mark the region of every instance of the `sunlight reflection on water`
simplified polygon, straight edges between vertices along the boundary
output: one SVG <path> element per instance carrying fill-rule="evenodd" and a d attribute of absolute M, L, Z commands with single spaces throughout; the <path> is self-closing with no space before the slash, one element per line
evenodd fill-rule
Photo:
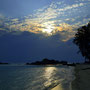
<path fill-rule="evenodd" d="M 44 84 L 45 87 L 50 87 L 53 88 L 53 89 L 50 90 L 70 90 L 70 87 L 69 86 L 70 86 L 70 83 L 69 82 L 66 82 L 67 79 L 69 79 L 69 76 L 68 75 L 69 75 L 69 70 L 66 69 L 66 68 L 60 68 L 59 73 L 58 73 L 58 68 L 57 67 L 47 67 L 45 68 L 44 75 L 43 75 L 45 79 L 45 83 Z M 58 74 L 59 78 L 57 77 Z M 63 82 L 66 82 L 66 83 L 63 83 Z M 52 85 L 54 85 L 52 86 Z M 71 72 L 71 71 L 70 71 Z M 59 74 L 60 73 L 60 74 Z M 59 82 L 59 83 L 58 82 Z"/>
<path fill-rule="evenodd" d="M 47 81 L 43 84 L 46 86 L 50 86 L 52 83 L 54 79 L 54 75 L 57 70 L 57 68 L 55 67 L 46 67 L 45 70 L 44 76 L 46 80 L 47 78 Z M 55 81 L 54 80 L 54 82 L 55 82 Z"/>
<path fill-rule="evenodd" d="M 73 74 L 72 70 L 74 69 L 68 67 L 60 66 L 58 67 L 54 66 L 56 67 L 52 66 L 37 66 L 39 67 L 35 66 L 7 66 L 9 67 L 5 66 L 1 66 L 3 67 L 0 67 L 0 72 L 3 72 L 1 73 L 0 74 L 0 90 L 70 90 L 69 85 L 70 87 L 70 82 L 72 81 L 73 77 L 72 72 Z"/>

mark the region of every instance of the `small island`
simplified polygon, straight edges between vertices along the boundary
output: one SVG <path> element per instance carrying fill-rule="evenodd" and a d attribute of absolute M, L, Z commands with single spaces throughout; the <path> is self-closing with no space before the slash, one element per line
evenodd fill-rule
<path fill-rule="evenodd" d="M 45 57 L 42 61 L 38 61 L 30 63 L 26 63 L 26 65 L 64 65 L 71 66 L 75 66 L 74 62 L 73 64 L 68 64 L 68 62 L 66 61 L 62 61 L 54 60 L 50 60 L 46 58 Z"/>
<path fill-rule="evenodd" d="M 9 64 L 7 63 L 0 62 L 0 66 L 2 64 Z"/>

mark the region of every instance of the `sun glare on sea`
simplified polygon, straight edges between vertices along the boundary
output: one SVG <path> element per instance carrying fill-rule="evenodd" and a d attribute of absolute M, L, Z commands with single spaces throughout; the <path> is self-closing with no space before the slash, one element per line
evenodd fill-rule
<path fill-rule="evenodd" d="M 45 69 L 44 76 L 46 80 L 47 81 L 43 84 L 46 86 L 50 86 L 54 81 L 54 75 L 57 70 L 57 68 L 55 67 L 46 67 Z"/>

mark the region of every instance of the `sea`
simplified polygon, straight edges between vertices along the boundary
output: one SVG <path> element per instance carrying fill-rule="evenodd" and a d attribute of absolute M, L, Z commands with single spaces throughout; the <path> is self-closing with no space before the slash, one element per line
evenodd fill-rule
<path fill-rule="evenodd" d="M 45 66 L 41 66 L 27 65 L 18 65 L 14 64 L 16 65 L 0 65 L 0 90 L 51 90 L 58 85 L 60 85 L 60 90 L 72 90 L 71 85 L 71 83 L 74 79 L 74 67 L 60 65 L 56 66 L 52 65 Z"/>

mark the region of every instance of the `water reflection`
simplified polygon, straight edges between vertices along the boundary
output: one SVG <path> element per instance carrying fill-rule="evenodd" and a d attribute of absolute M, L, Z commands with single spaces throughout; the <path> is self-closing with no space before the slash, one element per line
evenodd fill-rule
<path fill-rule="evenodd" d="M 56 67 L 47 67 L 45 68 L 44 77 L 46 79 L 46 82 L 44 84 L 45 87 L 50 87 L 50 86 L 53 87 L 53 86 L 56 86 L 55 88 L 52 89 L 52 90 L 63 90 L 62 85 L 60 84 L 58 86 L 56 86 L 58 81 L 59 81 L 56 79 L 57 77 L 56 77 L 56 74 L 57 74 L 57 68 Z M 51 86 L 52 84 L 53 86 Z M 60 82 L 59 83 L 60 83 Z"/>
<path fill-rule="evenodd" d="M 52 90 L 71 90 L 70 87 L 70 81 L 67 79 L 71 77 L 72 76 L 69 76 L 70 74 L 71 69 L 70 71 L 65 68 L 49 67 L 46 67 L 44 73 L 44 77 L 45 81 L 44 86 L 48 88 L 52 88 L 54 89 L 49 89 Z M 55 87 L 56 88 L 54 88 L 54 87 Z"/>
<path fill-rule="evenodd" d="M 43 84 L 46 86 L 50 86 L 52 83 L 55 77 L 54 77 L 56 73 L 57 69 L 56 67 L 46 67 L 45 70 L 44 76 L 46 80 L 47 81 Z"/>

